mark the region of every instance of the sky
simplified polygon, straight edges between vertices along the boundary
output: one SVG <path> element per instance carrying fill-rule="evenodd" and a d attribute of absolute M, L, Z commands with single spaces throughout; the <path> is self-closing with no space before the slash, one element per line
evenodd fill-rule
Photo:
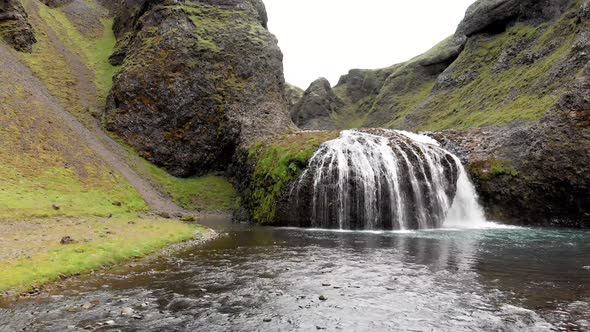
<path fill-rule="evenodd" d="M 410 0 L 264 0 L 269 15 L 269 30 L 276 35 L 284 55 L 285 81 L 305 89 L 318 77 L 325 77 L 335 86 L 340 76 L 355 68 L 372 69 L 385 67 L 408 60 L 424 52 L 454 33 L 466 10 L 474 0 Z"/>

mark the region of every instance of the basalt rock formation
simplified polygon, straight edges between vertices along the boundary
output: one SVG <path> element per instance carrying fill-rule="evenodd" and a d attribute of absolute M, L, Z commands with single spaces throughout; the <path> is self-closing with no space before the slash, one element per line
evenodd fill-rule
<path fill-rule="evenodd" d="M 199 175 L 212 171 L 226 169 L 238 147 L 244 147 L 255 140 L 294 127 L 288 116 L 282 67 L 282 55 L 275 38 L 266 28 L 267 17 L 264 5 L 260 0 L 196 1 L 149 0 L 123 3 L 118 10 L 114 28 L 118 40 L 117 49 L 110 62 L 123 65 L 115 78 L 105 115 L 105 122 L 108 129 L 121 137 L 147 159 L 177 176 Z"/>
<path fill-rule="evenodd" d="M 309 130 L 326 129 L 333 129 L 331 123 L 330 115 L 345 104 L 333 93 L 330 83 L 326 78 L 319 78 L 311 84 L 309 88 L 305 92 L 302 98 L 296 104 L 291 107 L 291 117 L 294 123 L 301 128 Z"/>
<path fill-rule="evenodd" d="M 36 41 L 33 30 L 28 21 L 28 16 L 19 0 L 0 0 L 0 37 L 17 50 L 23 52 L 31 53 L 33 45 Z"/>

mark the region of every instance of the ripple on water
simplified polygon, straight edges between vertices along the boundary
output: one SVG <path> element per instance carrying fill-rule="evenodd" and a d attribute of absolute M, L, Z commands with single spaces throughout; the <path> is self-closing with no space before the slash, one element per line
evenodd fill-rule
<path fill-rule="evenodd" d="M 7 304 L 0 307 L 0 331 L 25 330 L 64 330 L 72 326 L 105 330 L 179 331 L 272 330 L 310 331 L 319 328 L 349 330 L 469 331 L 474 330 L 537 331 L 556 329 L 583 329 L 588 326 L 589 316 L 590 280 L 581 268 L 587 262 L 585 253 L 590 252 L 590 235 L 583 232 L 526 229 L 444 230 L 400 233 L 330 232 L 319 230 L 304 231 L 289 229 L 256 228 L 229 232 L 227 236 L 205 246 L 129 268 L 114 269 L 92 277 L 83 277 L 66 282 L 66 288 L 51 294 L 56 296 Z M 125 307 L 133 309 L 137 317 L 120 316 Z M 89 300 L 99 304 L 89 309 L 83 307 Z"/>

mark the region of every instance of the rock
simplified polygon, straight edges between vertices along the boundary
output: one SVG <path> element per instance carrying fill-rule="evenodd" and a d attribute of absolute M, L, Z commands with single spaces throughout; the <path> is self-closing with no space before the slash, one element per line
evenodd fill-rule
<path fill-rule="evenodd" d="M 322 283 L 322 286 L 327 287 L 331 286 L 331 284 L 329 283 Z"/>
<path fill-rule="evenodd" d="M 275 38 L 266 28 L 266 10 L 261 0 L 243 0 L 221 1 L 216 0 L 188 1 L 182 4 L 169 0 L 159 2 L 143 0 L 121 11 L 115 20 L 114 30 L 118 39 L 118 62 L 123 61 L 124 65 L 115 77 L 105 114 L 106 127 L 121 137 L 144 157 L 159 166 L 166 168 L 172 175 L 184 177 L 218 171 L 225 171 L 236 150 L 259 139 L 294 128 L 287 111 L 282 68 L 282 55 Z"/>
<path fill-rule="evenodd" d="M 536 18 L 549 19 L 559 14 L 568 1 L 558 0 L 537 1 L 535 0 L 479 0 L 469 7 L 463 20 L 459 25 L 457 31 L 457 35 L 464 35 L 469 37 L 477 33 L 486 32 L 496 33 L 504 31 L 507 25 L 519 18 Z"/>
<path fill-rule="evenodd" d="M 64 236 L 60 241 L 61 244 L 64 245 L 74 244 L 78 242 L 76 241 L 69 236 Z"/>
<path fill-rule="evenodd" d="M 84 309 L 87 310 L 88 310 L 93 308 L 100 304 L 100 301 L 96 300 L 91 301 L 87 302 L 86 302 L 80 306 Z"/>
<path fill-rule="evenodd" d="M 122 309 L 120 314 L 122 315 L 120 316 L 130 316 L 134 315 L 135 311 L 135 310 L 129 307 L 126 307 Z"/>
<path fill-rule="evenodd" d="M 114 320 L 109 320 L 105 322 L 105 325 L 112 326 L 114 326 L 116 324 Z"/>
<path fill-rule="evenodd" d="M 322 295 L 320 295 L 319 298 L 319 300 L 324 301 L 326 301 L 328 298 L 326 296 Z"/>
<path fill-rule="evenodd" d="M 171 217 L 171 215 L 169 213 L 165 212 L 158 212 L 157 215 L 161 217 L 166 219 L 170 219 Z"/>
<path fill-rule="evenodd" d="M 326 328 L 325 327 L 317 326 L 316 325 L 316 330 L 325 330 Z"/>
<path fill-rule="evenodd" d="M 119 201 L 116 201 L 112 202 L 113 207 L 114 206 L 121 207 L 122 205 L 123 204 Z"/>
<path fill-rule="evenodd" d="M 0 4 L 0 35 L 4 40 L 18 51 L 22 52 L 31 53 L 32 51 L 32 47 L 36 42 L 33 29 L 28 20 L 28 16 L 21 3 L 19 0 L 3 0 Z"/>
<path fill-rule="evenodd" d="M 263 322 L 270 322 L 273 320 L 270 318 L 265 318 L 264 317 Z"/>
<path fill-rule="evenodd" d="M 74 1 L 75 0 L 41 0 L 41 2 L 42 2 L 49 7 L 54 8 L 62 7 L 63 6 Z"/>
<path fill-rule="evenodd" d="M 57 211 L 61 209 L 62 208 L 58 205 L 54 204 L 53 203 L 52 208 Z"/>
<path fill-rule="evenodd" d="M 300 101 L 291 108 L 291 118 L 296 125 L 300 128 L 308 130 L 329 130 L 335 128 L 330 118 L 331 114 L 335 112 L 344 106 L 344 102 L 337 97 L 332 89 L 329 81 L 324 78 L 320 78 L 314 81 L 306 91 Z"/>
<path fill-rule="evenodd" d="M 288 109 L 290 110 L 300 101 L 304 94 L 304 90 L 288 83 L 286 83 L 285 86 L 285 95 L 287 102 Z"/>

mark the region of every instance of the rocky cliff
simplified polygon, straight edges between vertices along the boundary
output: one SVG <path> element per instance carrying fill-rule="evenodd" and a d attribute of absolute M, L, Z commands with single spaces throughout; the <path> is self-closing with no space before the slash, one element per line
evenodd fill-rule
<path fill-rule="evenodd" d="M 341 78 L 336 87 L 325 90 L 320 101 L 305 95 L 298 105 L 314 105 L 291 108 L 294 120 L 306 114 L 321 114 L 320 119 L 330 121 L 314 128 L 384 127 L 419 131 L 439 131 L 435 136 L 444 141 L 447 147 L 460 154 L 469 165 L 490 218 L 514 223 L 590 226 L 590 180 L 588 176 L 589 136 L 588 75 L 590 44 L 589 1 L 548 0 L 540 1 L 479 0 L 469 8 L 456 33 L 424 54 L 404 63 L 377 70 L 352 70 Z M 336 108 L 331 95 L 336 95 L 342 106 Z M 305 120 L 313 124 L 313 118 Z"/>
<path fill-rule="evenodd" d="M 114 27 L 117 38 L 117 50 L 110 60 L 123 66 L 115 77 L 105 116 L 106 127 L 121 137 L 147 159 L 178 176 L 187 176 L 226 169 L 237 147 L 244 147 L 256 139 L 292 128 L 292 123 L 288 117 L 282 68 L 282 55 L 275 38 L 266 28 L 267 17 L 264 5 L 260 0 L 200 1 L 187 1 L 149 0 L 141 2 L 128 2 L 120 8 Z"/>

